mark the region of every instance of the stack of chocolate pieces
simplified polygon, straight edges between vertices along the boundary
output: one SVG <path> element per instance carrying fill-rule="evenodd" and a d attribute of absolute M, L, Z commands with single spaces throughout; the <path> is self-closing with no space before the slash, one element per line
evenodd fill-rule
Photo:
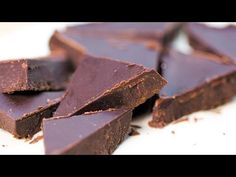
<path fill-rule="evenodd" d="M 4 61 L 0 63 L 0 89 L 2 98 L 0 102 L 0 127 L 10 132 L 19 138 L 32 136 L 42 128 L 43 129 L 45 150 L 46 154 L 111 154 L 125 138 L 128 132 L 133 113 L 147 112 L 151 107 L 153 118 L 149 124 L 154 127 L 162 127 L 183 116 L 196 111 L 210 109 L 229 101 L 236 93 L 236 74 L 234 38 L 236 34 L 236 27 L 231 27 L 220 29 L 211 28 L 200 24 L 160 23 L 96 23 L 94 24 L 72 26 L 63 31 L 56 31 L 51 38 L 49 44 L 53 56 L 39 59 L 26 59 L 10 61 Z M 188 35 L 191 46 L 196 50 L 190 55 L 180 53 L 171 48 L 171 43 L 181 29 Z"/>
<path fill-rule="evenodd" d="M 143 103 L 148 99 L 159 92 L 166 82 L 157 72 L 139 65 L 117 61 L 106 58 L 98 58 L 91 56 L 84 56 L 84 59 L 77 65 L 77 69 L 73 75 L 63 98 L 60 103 L 52 118 L 43 120 L 43 129 L 46 154 L 111 154 L 120 142 L 124 139 L 128 132 L 130 123 L 132 116 L 132 109 Z"/>
<path fill-rule="evenodd" d="M 0 64 L 0 92 L 1 90 L 0 98 L 0 127 L 8 131 L 18 138 L 26 137 L 30 137 L 40 130 L 41 122 L 43 118 L 51 117 L 53 112 L 55 111 L 63 95 L 71 74 L 73 70 L 72 66 L 64 56 L 53 56 L 48 56 L 48 57 L 33 59 L 25 59 L 1 61 Z"/>
<path fill-rule="evenodd" d="M 142 65 L 134 63 L 135 59 L 142 61 L 146 60 L 146 55 L 137 57 L 130 52 L 131 56 L 121 54 L 122 58 L 127 58 L 122 61 L 118 55 L 110 56 L 94 54 L 85 52 L 81 55 L 79 50 L 70 55 L 66 53 L 57 52 L 52 52 L 52 56 L 35 59 L 24 59 L 4 61 L 0 63 L 1 73 L 1 78 L 0 89 L 2 93 L 0 122 L 0 127 L 8 131 L 19 138 L 27 137 L 31 137 L 42 128 L 44 135 L 45 150 L 47 154 L 111 154 L 127 135 L 132 117 L 132 110 L 142 104 L 147 100 L 160 92 L 167 81 L 158 74 L 155 69 L 147 68 Z M 145 47 L 142 38 L 147 38 L 143 32 L 137 35 L 137 46 L 136 41 L 135 32 L 129 32 L 128 28 L 120 32 L 113 32 L 117 37 L 122 35 L 121 40 L 127 41 L 123 37 L 127 35 L 135 34 L 132 38 L 131 43 L 127 42 L 136 51 Z M 101 40 L 108 38 L 114 34 L 101 36 Z M 159 36 L 157 40 L 161 40 L 159 32 L 151 35 Z M 81 37 L 91 37 L 84 34 Z M 154 61 L 157 57 L 151 54 L 150 56 L 154 56 Z M 81 29 L 86 28 L 83 25 Z"/>
<path fill-rule="evenodd" d="M 234 52 L 236 51 L 233 46 L 236 33 L 236 27 L 231 26 L 221 29 L 211 28 L 201 24 L 191 23 L 180 24 L 176 23 L 105 23 L 100 24 L 93 24 L 81 26 L 68 27 L 65 31 L 61 32 L 56 31 L 50 41 L 50 47 L 52 51 L 63 51 L 72 58 L 75 65 L 81 61 L 86 54 L 109 57 L 142 65 L 148 68 L 154 69 L 160 73 L 169 83 L 161 90 L 159 95 L 152 97 L 151 101 L 144 103 L 149 103 L 149 107 L 154 105 L 153 110 L 153 119 L 149 124 L 154 127 L 162 127 L 183 116 L 196 111 L 210 109 L 229 101 L 236 93 L 234 88 L 235 78 Z M 193 54 L 186 55 L 178 52 L 171 48 L 171 43 L 180 30 L 186 33 L 189 38 L 190 43 L 194 50 Z M 140 109 L 143 113 L 148 108 L 141 105 Z"/>

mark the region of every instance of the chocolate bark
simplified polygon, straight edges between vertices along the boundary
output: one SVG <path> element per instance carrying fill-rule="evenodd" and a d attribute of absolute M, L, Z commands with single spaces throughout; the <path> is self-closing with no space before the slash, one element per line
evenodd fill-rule
<path fill-rule="evenodd" d="M 40 130 L 41 122 L 43 118 L 51 117 L 53 112 L 55 111 L 59 103 L 64 92 L 44 92 L 40 93 L 32 92 L 12 94 L 10 95 L 4 94 L 0 94 L 0 128 L 4 129 L 19 138 L 24 137 L 30 137 Z"/>
<path fill-rule="evenodd" d="M 188 23 L 185 27 L 184 29 L 188 36 L 190 44 L 193 48 L 199 52 L 203 52 L 208 54 L 210 58 L 211 59 L 222 62 L 231 63 L 236 63 L 236 48 L 235 44 L 236 38 L 236 27 L 234 26 L 229 26 L 222 28 L 210 27 L 206 25 L 202 24 L 194 23 Z"/>
<path fill-rule="evenodd" d="M 150 123 L 151 126 L 158 127 L 162 127 L 171 122 L 185 115 L 201 110 L 205 110 L 209 109 L 214 108 L 230 100 L 236 93 L 236 66 L 232 64 L 227 64 L 215 62 L 211 60 L 208 60 L 207 56 L 203 57 L 198 55 L 186 55 L 174 52 L 170 52 L 170 53 L 162 58 L 162 63 L 161 68 L 163 77 L 168 80 L 168 84 L 160 91 L 160 98 L 156 102 L 153 111 L 153 119 Z"/>
<path fill-rule="evenodd" d="M 74 74 L 66 93 L 54 115 L 55 116 L 71 116 L 77 114 L 82 114 L 85 112 L 92 111 L 105 110 L 111 108 L 119 108 L 124 107 L 130 109 L 134 108 L 143 103 L 149 98 L 158 93 L 162 87 L 167 83 L 156 71 L 149 69 L 143 67 L 138 65 L 117 61 L 104 58 L 98 58 L 90 56 L 86 56 L 86 58 L 79 64 L 75 73 Z"/>
<path fill-rule="evenodd" d="M 73 70 L 72 66 L 66 58 L 62 57 L 58 57 L 56 58 L 51 56 L 51 57 L 40 58 L 36 59 L 24 59 L 18 60 L 0 61 L 0 92 L 5 93 L 10 93 L 18 91 L 35 91 L 56 90 L 60 90 L 65 89 L 66 85 Z"/>
<path fill-rule="evenodd" d="M 83 115 L 75 116 L 67 118 L 55 118 L 47 119 L 43 120 L 43 129 L 45 150 L 46 154 L 71 154 L 84 155 L 82 154 L 91 155 L 104 155 L 111 154 L 123 140 L 127 134 L 132 117 L 132 111 L 122 110 L 117 110 L 113 111 L 108 111 L 93 113 L 88 113 Z"/>

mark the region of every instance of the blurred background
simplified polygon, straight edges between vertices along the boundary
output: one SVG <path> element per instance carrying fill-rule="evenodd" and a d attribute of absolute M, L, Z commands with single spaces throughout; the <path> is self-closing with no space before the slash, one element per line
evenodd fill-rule
<path fill-rule="evenodd" d="M 7 59 L 11 59 L 23 57 L 35 57 L 48 54 L 49 50 L 48 49 L 48 41 L 53 32 L 57 29 L 60 30 L 64 28 L 69 25 L 78 24 L 78 23 L 46 22 L 44 23 L 0 23 L 0 59 L 2 60 Z"/>

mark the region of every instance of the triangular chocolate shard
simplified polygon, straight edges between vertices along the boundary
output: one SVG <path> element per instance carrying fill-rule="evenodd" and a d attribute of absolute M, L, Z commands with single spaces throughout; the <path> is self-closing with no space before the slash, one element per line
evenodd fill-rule
<path fill-rule="evenodd" d="M 63 99 L 55 113 L 54 116 L 63 116 L 68 117 L 74 115 L 82 114 L 85 112 L 104 110 L 111 108 L 123 108 L 132 109 L 145 102 L 149 98 L 158 93 L 163 86 L 167 83 L 156 71 L 149 69 L 143 67 L 138 65 L 116 61 L 104 58 L 96 58 L 91 56 L 87 56 L 78 66 L 76 71 L 74 74 L 70 84 Z"/>
<path fill-rule="evenodd" d="M 69 117 L 69 118 L 59 118 L 44 119 L 43 124 L 44 142 L 46 154 L 76 154 L 80 155 L 85 154 L 95 154 L 100 155 L 107 154 L 111 154 L 127 135 L 131 119 L 132 119 L 132 110 L 109 110 L 107 111 L 90 113 L 78 116 Z"/>
<path fill-rule="evenodd" d="M 153 121 L 149 124 L 156 127 L 161 127 L 185 115 L 201 110 L 205 110 L 210 109 L 225 103 L 233 97 L 236 93 L 236 89 L 235 85 L 236 81 L 236 66 L 233 64 L 229 64 L 219 63 L 208 59 L 207 55 L 204 56 L 200 55 L 186 55 L 175 52 L 170 52 L 169 54 L 162 58 L 162 63 L 161 68 L 163 77 L 168 80 L 168 84 L 161 90 L 160 94 L 160 98 L 156 102 L 153 111 Z"/>

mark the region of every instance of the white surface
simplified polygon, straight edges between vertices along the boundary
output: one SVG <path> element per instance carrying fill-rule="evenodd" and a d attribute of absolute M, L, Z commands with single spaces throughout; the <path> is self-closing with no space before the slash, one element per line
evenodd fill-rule
<path fill-rule="evenodd" d="M 185 117 L 189 118 L 189 121 L 185 121 L 170 125 L 162 129 L 150 128 L 147 123 L 151 120 L 151 115 L 145 116 L 133 121 L 132 124 L 141 126 L 141 129 L 137 129 L 140 135 L 129 137 L 119 147 L 114 154 L 236 154 L 236 145 L 235 141 L 236 137 L 236 98 L 229 103 L 210 111 L 199 112 Z M 46 23 L 12 24 L 0 23 L 0 58 L 3 59 L 26 57 L 35 57 L 48 54 L 48 40 L 52 33 L 56 29 L 62 29 L 67 23 Z M 15 138 L 9 133 L 0 129 L 0 154 L 44 154 L 43 140 L 31 145 L 27 140 L 19 140 Z M 180 37 L 179 41 L 175 43 L 176 47 L 183 51 L 189 51 L 188 46 L 184 44 L 184 37 Z M 40 131 L 35 137 L 43 134 Z M 222 22 L 221 24 L 212 24 L 215 25 L 222 26 Z M 18 30 L 14 30 L 15 27 Z"/>

